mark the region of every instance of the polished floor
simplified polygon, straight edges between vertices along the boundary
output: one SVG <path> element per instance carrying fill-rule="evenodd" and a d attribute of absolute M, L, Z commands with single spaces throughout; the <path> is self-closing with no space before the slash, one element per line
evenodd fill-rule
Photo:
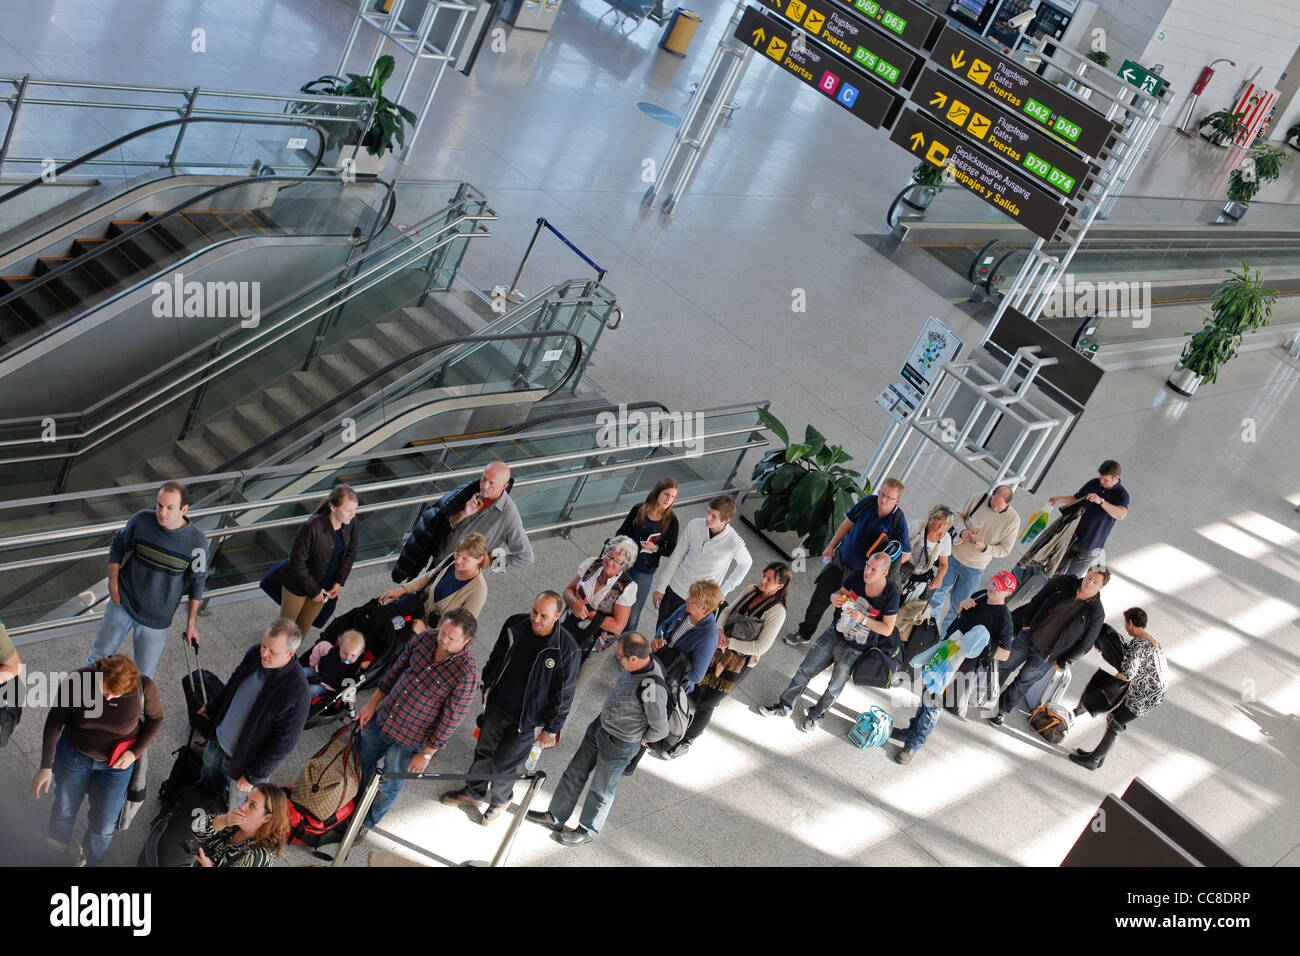
<path fill-rule="evenodd" d="M 522 828 L 512 862 L 537 865 L 749 864 L 1055 865 L 1082 831 L 1102 797 L 1140 776 L 1249 865 L 1300 864 L 1300 514 L 1295 442 L 1297 363 L 1277 350 L 1243 355 L 1189 401 L 1164 388 L 1161 368 L 1109 373 L 1041 492 L 1015 501 L 1023 515 L 1084 483 L 1104 457 L 1120 459 L 1133 500 L 1130 517 L 1113 532 L 1109 557 L 1116 577 L 1102 595 L 1112 623 L 1134 602 L 1146 607 L 1176 676 L 1167 702 L 1125 734 L 1102 770 L 1089 774 L 1028 734 L 1021 714 L 1000 730 L 946 716 L 917 760 L 905 769 L 889 760 L 897 746 L 858 752 L 842 738 L 854 713 L 878 702 L 906 722 L 913 701 L 850 688 L 823 727 L 805 736 L 788 720 L 763 720 L 751 704 L 776 696 L 799 662 L 799 651 L 777 645 L 686 759 L 666 764 L 650 759 L 623 785 L 602 838 L 576 851 L 558 846 L 532 825 Z M 762 62 L 753 63 L 738 95 L 742 106 L 720 133 L 672 219 L 640 206 L 644 160 L 662 160 L 673 133 L 635 108 L 641 99 L 680 113 L 733 4 L 699 3 L 705 23 L 685 61 L 659 52 L 652 24 L 623 36 L 599 0 L 566 1 L 550 35 L 510 29 L 505 53 L 485 52 L 472 77 L 448 76 L 403 177 L 464 177 L 486 192 L 503 219 L 465 261 L 465 272 L 484 286 L 509 280 L 537 217 L 544 216 L 603 267 L 627 314 L 624 326 L 603 339 L 590 375 L 612 400 L 658 399 L 683 411 L 764 398 L 796 429 L 810 422 L 865 463 L 888 423 L 873 398 L 894 374 L 926 316 L 937 315 L 972 342 L 981 329 L 966 313 L 852 236 L 883 231 L 884 206 L 908 177 L 908 157 L 880 136 Z M 356 4 L 324 0 L 170 3 L 160 0 L 91 0 L 35 6 L 4 0 L 0 72 L 287 91 L 335 66 Z M 392 834 L 452 862 L 490 857 L 505 821 L 486 831 L 410 787 L 385 823 Z M 594 528 L 540 545 L 538 565 L 496 583 L 483 620 L 488 637 L 540 587 L 562 585 L 610 529 Z M 1222 152 L 1174 138 L 1157 141 L 1161 169 L 1134 176 L 1131 194 L 1213 199 L 1221 190 Z M 213 609 L 204 666 L 227 673 L 271 609 L 261 599 Z M 977 491 L 975 478 L 940 453 L 929 453 L 909 482 L 903 503 L 910 516 Z M 5 789 L 37 827 L 48 806 L 29 800 L 41 722 L 29 718 L 0 757 Z M 556 242 L 542 242 L 521 285 L 527 291 L 585 272 L 583 263 Z M 25 646 L 30 667 L 80 664 L 91 637 Z M 565 741 L 541 768 L 558 776 L 600 700 L 595 690 L 576 706 Z M 165 694 L 179 707 L 180 648 L 171 646 L 159 671 Z M 464 770 L 472 746 L 466 728 L 439 759 L 439 770 Z M 144 837 L 139 824 L 114 841 L 110 861 L 132 864 Z M 276 779 L 288 783 L 322 736 L 308 735 Z M 183 740 L 181 720 L 171 720 L 157 759 Z M 1069 742 L 1091 747 L 1101 728 L 1085 721 Z M 208 29 L 207 53 L 189 54 L 191 27 Z M 380 575 L 350 585 L 358 601 L 381 589 Z M 800 574 L 792 604 L 801 612 L 812 583 Z M 1275 198 L 1300 200 L 1293 169 Z M 775 556 L 748 534 L 757 563 Z M 418 858 L 411 848 L 385 841 L 374 845 Z M 285 862 L 311 862 L 296 848 Z"/>

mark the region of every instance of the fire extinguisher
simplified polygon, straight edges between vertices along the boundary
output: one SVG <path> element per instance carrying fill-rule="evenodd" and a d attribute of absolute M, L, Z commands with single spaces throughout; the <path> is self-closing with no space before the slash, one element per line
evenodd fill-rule
<path fill-rule="evenodd" d="M 1225 58 L 1220 58 L 1203 68 L 1192 89 L 1184 116 L 1179 124 L 1177 132 L 1188 138 L 1194 138 L 1194 134 L 1188 131 L 1188 126 L 1197 101 L 1208 85 L 1215 72 L 1214 68 L 1217 63 L 1226 62 L 1235 67 L 1235 62 Z"/>
<path fill-rule="evenodd" d="M 1215 72 L 1213 68 L 1207 65 L 1202 70 L 1192 89 L 1192 93 L 1198 96 L 1202 94 Z"/>

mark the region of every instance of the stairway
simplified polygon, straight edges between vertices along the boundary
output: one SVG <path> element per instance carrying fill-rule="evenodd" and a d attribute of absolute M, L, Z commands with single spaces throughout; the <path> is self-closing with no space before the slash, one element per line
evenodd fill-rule
<path fill-rule="evenodd" d="M 26 292 L 0 307 L 0 346 L 35 331 L 52 327 L 83 312 L 93 302 L 159 272 L 200 249 L 235 236 L 277 234 L 284 231 L 261 209 L 257 210 L 186 210 L 175 214 L 113 248 L 102 251 L 75 268 Z M 66 255 L 37 259 L 31 274 L 0 277 L 0 299 L 17 291 L 64 264 L 94 251 L 102 244 L 160 215 L 148 212 L 142 218 L 111 221 L 104 236 L 75 238 Z"/>

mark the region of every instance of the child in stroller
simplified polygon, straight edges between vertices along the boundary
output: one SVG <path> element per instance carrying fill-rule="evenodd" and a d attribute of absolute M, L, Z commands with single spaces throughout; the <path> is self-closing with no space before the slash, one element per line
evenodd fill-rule
<path fill-rule="evenodd" d="M 311 650 L 308 664 L 302 665 L 308 680 L 309 690 L 313 701 L 328 694 L 335 694 L 358 678 L 361 672 L 373 662 L 373 654 L 367 659 L 362 659 L 366 647 L 364 635 L 359 630 L 349 629 L 340 634 L 337 645 L 325 640 L 318 641 Z"/>

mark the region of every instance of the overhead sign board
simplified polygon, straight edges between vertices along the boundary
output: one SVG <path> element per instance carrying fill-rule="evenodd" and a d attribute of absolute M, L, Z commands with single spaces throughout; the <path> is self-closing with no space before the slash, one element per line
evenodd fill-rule
<path fill-rule="evenodd" d="M 932 53 L 932 60 L 942 69 L 953 73 L 978 88 L 996 102 L 1015 113 L 1033 120 L 1041 130 L 1046 130 L 1087 155 L 1096 156 L 1114 133 L 1116 127 L 1100 113 L 1080 100 L 1017 63 L 997 53 L 971 36 L 948 25 L 942 31 Z"/>
<path fill-rule="evenodd" d="M 918 49 L 929 49 L 944 21 L 942 17 L 934 11 L 912 0 L 834 0 L 841 5 L 854 9 L 859 15 L 891 32 L 903 43 Z"/>
<path fill-rule="evenodd" d="M 1118 72 L 1120 77 L 1143 92 L 1148 93 L 1154 96 L 1159 96 L 1166 84 L 1165 80 L 1154 72 L 1147 70 L 1138 64 L 1130 60 L 1125 60 Z"/>
<path fill-rule="evenodd" d="M 1055 237 L 1064 217 L 1065 209 L 1055 197 L 1003 163 L 990 157 L 951 127 L 942 125 L 919 113 L 904 110 L 894 125 L 890 140 L 935 166 L 949 166 L 958 184 L 1048 241 Z"/>
<path fill-rule="evenodd" d="M 1075 152 L 1057 143 L 1030 120 L 987 103 L 984 97 L 931 66 L 927 67 L 913 89 L 911 99 L 939 120 L 960 130 L 991 152 L 1067 198 L 1074 198 L 1083 187 L 1093 167 Z"/>
<path fill-rule="evenodd" d="M 1053 335 L 1040 324 L 1032 322 L 1018 310 L 1007 306 L 993 331 L 989 341 L 1010 355 L 1025 346 L 1038 346 L 1040 356 L 1056 358 L 1056 364 L 1044 367 L 1040 374 L 1043 379 L 1083 407 L 1089 401 L 1105 371 L 1065 342 Z"/>
<path fill-rule="evenodd" d="M 735 38 L 763 54 L 767 58 L 808 85 L 815 88 L 873 128 L 888 127 L 897 115 L 903 101 L 901 96 L 886 89 L 815 44 L 805 42 L 800 49 L 792 46 L 792 28 L 748 6 L 734 32 Z"/>
<path fill-rule="evenodd" d="M 805 34 L 821 42 L 851 61 L 870 77 L 893 88 L 909 88 L 919 71 L 925 55 L 890 39 L 858 17 L 829 0 L 757 0 L 763 5 L 782 15 Z"/>

